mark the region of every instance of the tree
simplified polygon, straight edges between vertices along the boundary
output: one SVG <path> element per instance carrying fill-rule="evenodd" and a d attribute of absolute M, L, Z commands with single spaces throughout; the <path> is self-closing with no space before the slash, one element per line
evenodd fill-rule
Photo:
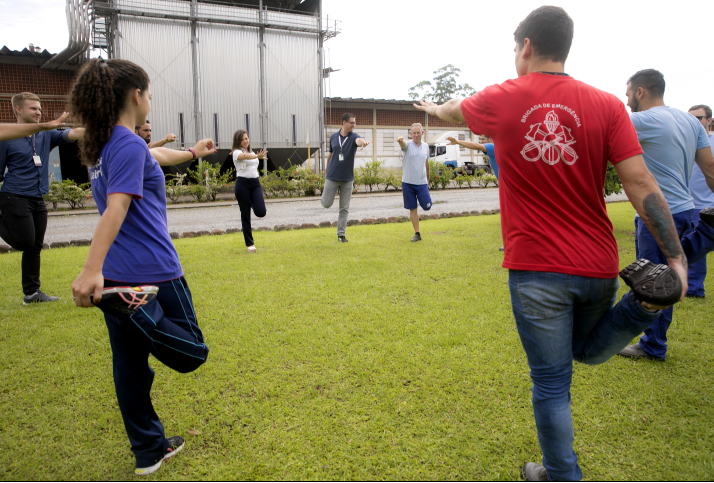
<path fill-rule="evenodd" d="M 443 103 L 455 97 L 467 97 L 476 93 L 476 90 L 472 88 L 469 84 L 464 84 L 458 85 L 456 79 L 459 75 L 460 69 L 456 68 L 451 63 L 433 72 L 435 76 L 432 81 L 422 81 L 409 89 L 409 97 L 414 100 L 426 100 L 438 103 Z"/>

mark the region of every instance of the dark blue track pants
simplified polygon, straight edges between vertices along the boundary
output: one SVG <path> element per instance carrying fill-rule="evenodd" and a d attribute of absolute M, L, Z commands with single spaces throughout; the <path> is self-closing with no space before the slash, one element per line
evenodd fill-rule
<path fill-rule="evenodd" d="M 148 364 L 149 354 L 176 371 L 183 373 L 194 371 L 206 361 L 209 351 L 197 322 L 190 291 L 184 277 L 164 282 L 139 284 L 105 280 L 105 287 L 122 286 L 154 285 L 160 287 L 157 297 L 130 317 L 121 321 L 111 315 L 105 314 L 113 356 L 113 372 L 116 392 L 120 410 L 136 461 L 137 467 L 151 466 L 162 458 L 168 445 L 163 426 L 152 405 L 150 393 L 155 373 Z"/>

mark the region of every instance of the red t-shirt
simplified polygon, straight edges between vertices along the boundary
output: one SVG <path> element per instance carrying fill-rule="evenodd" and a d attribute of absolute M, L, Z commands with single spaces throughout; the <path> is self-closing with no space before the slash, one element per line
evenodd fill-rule
<path fill-rule="evenodd" d="M 635 130 L 622 102 L 612 95 L 567 76 L 533 73 L 486 88 L 461 103 L 461 109 L 471 132 L 492 136 L 499 167 L 499 189 L 502 218 L 502 233 L 506 249 L 503 267 L 510 269 L 560 273 L 599 278 L 617 278 L 619 268 L 618 250 L 611 223 L 607 215 L 603 192 L 608 159 L 613 164 L 642 153 Z"/>

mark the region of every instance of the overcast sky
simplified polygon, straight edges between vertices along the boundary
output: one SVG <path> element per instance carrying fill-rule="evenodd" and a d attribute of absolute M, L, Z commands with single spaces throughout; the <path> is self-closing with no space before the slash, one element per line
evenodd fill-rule
<path fill-rule="evenodd" d="M 513 32 L 519 22 L 533 9 L 541 5 L 538 1 L 515 0 L 486 2 L 446 0 L 435 1 L 415 0 L 404 2 L 381 0 L 323 0 L 324 14 L 339 21 L 340 34 L 325 44 L 329 65 L 341 71 L 332 74 L 326 94 L 334 96 L 391 99 L 408 99 L 408 88 L 423 80 L 431 80 L 436 69 L 450 63 L 462 69 L 460 84 L 465 82 L 477 89 L 514 77 Z M 666 104 L 685 110 L 697 103 L 714 104 L 714 36 L 711 26 L 714 16 L 714 0 L 656 2 L 560 0 L 554 3 L 565 8 L 575 21 L 575 37 L 565 71 L 583 81 L 614 94 L 624 100 L 625 83 L 629 76 L 642 68 L 655 68 L 663 72 L 667 83 Z M 0 44 L 19 51 L 31 42 L 55 54 L 67 46 L 65 0 L 0 0 Z"/>

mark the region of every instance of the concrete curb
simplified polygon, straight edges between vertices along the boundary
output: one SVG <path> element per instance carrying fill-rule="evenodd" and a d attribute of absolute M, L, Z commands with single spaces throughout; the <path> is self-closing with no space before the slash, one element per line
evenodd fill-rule
<path fill-rule="evenodd" d="M 230 206 L 238 206 L 237 201 L 216 201 L 218 202 L 198 203 L 167 204 L 167 210 L 173 210 L 193 209 L 208 208 Z M 88 209 L 86 210 L 75 210 L 49 211 L 47 216 L 65 216 L 88 215 L 95 215 L 100 213 L 97 209 Z M 314 197 L 273 198 L 264 199 L 266 204 L 277 203 L 286 203 L 310 201 L 318 201 L 322 199 L 319 195 Z M 391 192 L 367 193 L 363 193 L 353 194 L 351 198 L 395 197 L 402 197 L 402 191 L 397 192 L 389 191 Z M 451 188 L 445 191 L 456 190 L 465 190 L 469 188 Z M 478 188 L 480 190 L 499 189 L 497 188 Z"/>
<path fill-rule="evenodd" d="M 272 231 L 303 230 L 320 228 L 337 227 L 337 222 L 324 221 L 317 224 L 309 223 L 305 223 L 301 225 L 294 224 L 286 225 L 278 225 L 273 228 L 267 227 L 259 227 L 255 231 Z M 204 236 L 216 236 L 241 232 L 241 228 L 231 228 L 226 230 L 200 231 L 190 231 L 181 233 L 175 232 L 170 233 L 171 239 L 194 238 Z M 498 208 L 494 210 L 489 210 L 466 212 L 456 212 L 440 214 L 422 215 L 418 216 L 420 220 L 430 220 L 491 214 L 497 214 L 501 212 Z M 368 218 L 361 220 L 348 220 L 347 226 L 372 225 L 391 223 L 403 223 L 409 221 L 408 217 L 400 216 L 398 217 L 380 218 L 376 219 L 372 218 Z M 43 249 L 63 248 L 73 246 L 89 246 L 92 240 L 73 240 L 69 242 L 54 242 L 51 244 L 44 243 Z M 17 251 L 9 246 L 0 244 L 0 254 L 14 252 Z"/>

